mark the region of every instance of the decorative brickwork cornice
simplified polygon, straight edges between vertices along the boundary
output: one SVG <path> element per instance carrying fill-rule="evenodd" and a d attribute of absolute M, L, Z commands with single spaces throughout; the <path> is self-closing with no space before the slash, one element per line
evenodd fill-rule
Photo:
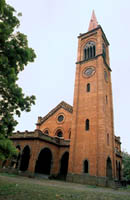
<path fill-rule="evenodd" d="M 22 140 L 26 141 L 31 140 L 40 140 L 54 145 L 62 147 L 69 147 L 70 143 L 70 140 L 64 140 L 64 138 L 60 137 L 62 138 L 56 137 L 58 136 L 52 137 L 48 135 L 46 135 L 41 131 L 37 129 L 35 131 L 31 132 L 27 131 L 23 132 L 18 132 L 20 131 L 15 132 L 11 137 L 10 135 L 10 139 L 14 141 L 18 140 Z"/>
<path fill-rule="evenodd" d="M 106 67 L 107 67 L 109 71 L 112 71 L 110 67 L 107 63 L 106 60 L 105 61 L 103 54 L 99 54 L 99 55 L 97 55 L 94 57 L 87 60 L 83 60 L 75 63 L 78 64 L 82 64 L 86 62 L 90 62 L 88 61 L 96 59 L 100 56 L 102 56 L 103 58 L 104 63 Z"/>
<path fill-rule="evenodd" d="M 100 28 L 100 25 L 98 25 L 98 27 L 92 30 L 82 34 L 81 32 L 80 35 L 79 34 L 78 38 L 84 37 L 82 36 L 88 35 L 92 33 L 93 33 Z"/>
<path fill-rule="evenodd" d="M 92 36 L 96 35 L 98 33 L 96 32 L 92 32 L 94 33 L 87 34 L 87 35 L 82 37 L 81 40 L 83 40 Z"/>
<path fill-rule="evenodd" d="M 102 36 L 106 44 L 109 45 L 109 43 L 103 30 L 101 26 L 99 25 L 98 24 L 97 28 L 96 28 L 92 30 L 82 34 L 80 32 L 80 36 L 79 34 L 78 38 L 84 37 L 85 35 L 88 36 L 86 35 L 91 36 L 90 34 L 95 34 L 93 33 L 99 29 L 101 29 L 102 33 Z"/>
<path fill-rule="evenodd" d="M 73 112 L 73 107 L 67 103 L 63 101 L 59 104 L 53 109 L 45 116 L 43 118 L 41 117 L 38 118 L 38 123 L 35 125 L 40 125 L 44 122 L 56 112 L 61 108 L 62 108 L 71 113 Z"/>

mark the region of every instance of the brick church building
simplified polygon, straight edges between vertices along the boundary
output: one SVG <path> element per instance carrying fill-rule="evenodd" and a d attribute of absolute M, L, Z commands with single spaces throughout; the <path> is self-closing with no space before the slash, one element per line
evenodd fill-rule
<path fill-rule="evenodd" d="M 101 185 L 106 185 L 107 180 L 121 179 L 121 170 L 122 162 L 120 137 L 115 136 L 114 132 L 113 117 L 112 89 L 111 82 L 111 69 L 109 59 L 109 43 L 101 26 L 97 22 L 96 16 L 93 11 L 88 30 L 88 32 L 78 35 L 78 52 L 76 65 L 76 69 L 74 93 L 73 107 L 67 103 L 63 101 L 54 108 L 44 117 L 39 117 L 36 125 L 36 129 L 32 132 L 27 131 L 14 133 L 11 139 L 13 140 L 14 144 L 19 151 L 19 155 L 15 164 L 11 164 L 18 170 L 24 172 L 30 172 L 33 174 L 45 174 L 54 177 L 66 177 L 68 181 Z"/>

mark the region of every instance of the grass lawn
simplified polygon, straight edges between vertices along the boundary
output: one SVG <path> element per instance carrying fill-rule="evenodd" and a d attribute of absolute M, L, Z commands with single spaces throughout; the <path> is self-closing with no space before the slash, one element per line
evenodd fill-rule
<path fill-rule="evenodd" d="M 69 183 L 57 181 L 38 179 L 29 178 L 17 176 L 5 174 L 0 174 L 0 200 L 130 200 L 130 187 L 126 189 L 115 190 L 111 189 L 84 185 L 78 184 Z"/>

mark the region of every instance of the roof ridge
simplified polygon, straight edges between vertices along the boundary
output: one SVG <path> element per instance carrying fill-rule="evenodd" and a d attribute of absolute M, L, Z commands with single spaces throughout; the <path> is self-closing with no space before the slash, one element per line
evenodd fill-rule
<path fill-rule="evenodd" d="M 58 105 L 51 110 L 48 114 L 43 117 L 38 117 L 38 120 L 37 125 L 40 125 L 50 117 L 58 110 L 61 108 L 65 109 L 66 110 L 71 113 L 73 112 L 73 107 L 69 104 L 64 101 L 61 101 Z"/>

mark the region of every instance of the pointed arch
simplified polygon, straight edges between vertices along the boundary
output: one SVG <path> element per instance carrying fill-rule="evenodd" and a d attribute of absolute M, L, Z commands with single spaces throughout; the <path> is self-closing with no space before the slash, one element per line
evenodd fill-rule
<path fill-rule="evenodd" d="M 60 138 L 63 137 L 64 137 L 64 130 L 63 129 L 59 127 L 60 128 L 57 128 L 54 135 Z"/>
<path fill-rule="evenodd" d="M 64 152 L 64 153 L 61 158 L 60 165 L 60 175 L 64 176 L 65 179 L 68 171 L 68 164 L 69 156 L 69 152 Z"/>
<path fill-rule="evenodd" d="M 89 173 L 89 162 L 87 158 L 85 161 L 84 159 L 83 166 L 83 172 L 85 173 Z"/>
<path fill-rule="evenodd" d="M 41 150 L 38 156 L 35 167 L 35 173 L 50 175 L 52 166 L 52 158 L 53 158 L 51 150 L 47 147 L 46 147 L 42 149 Z"/>
<path fill-rule="evenodd" d="M 84 51 L 83 49 L 84 53 L 84 60 L 87 60 L 95 57 L 96 55 L 96 46 L 95 42 L 91 41 L 89 41 L 85 46 Z"/>
<path fill-rule="evenodd" d="M 50 130 L 47 128 L 46 127 L 43 131 L 43 134 L 48 135 L 50 134 Z"/>

